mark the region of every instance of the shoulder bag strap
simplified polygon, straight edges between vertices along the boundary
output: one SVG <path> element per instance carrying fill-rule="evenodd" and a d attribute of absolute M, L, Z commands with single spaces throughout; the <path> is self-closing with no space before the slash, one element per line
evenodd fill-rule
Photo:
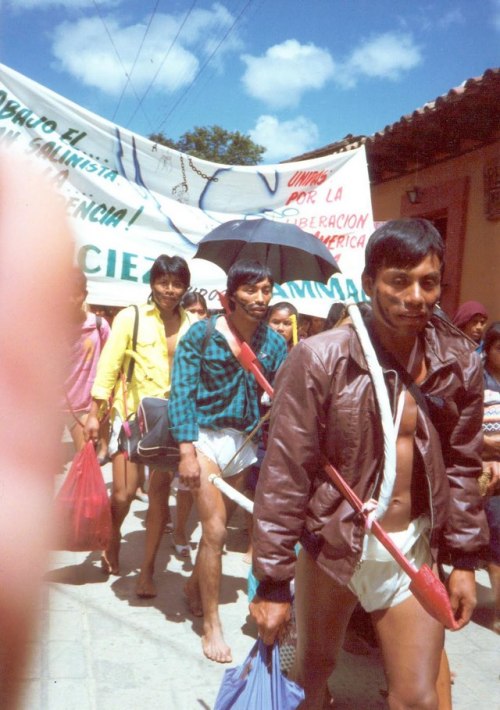
<path fill-rule="evenodd" d="M 139 318 L 139 310 L 137 305 L 133 305 L 135 312 L 133 331 L 132 344 L 132 349 L 135 353 L 137 345 L 138 330 Z M 129 384 L 132 378 L 135 364 L 135 358 L 131 357 L 128 368 L 126 380 Z"/>
<path fill-rule="evenodd" d="M 121 377 L 123 393 L 123 400 L 125 419 L 128 419 L 127 396 L 127 386 L 131 381 L 135 365 L 135 358 L 131 355 L 126 377 L 124 371 L 122 371 L 120 377 Z M 138 306 L 134 304 L 133 307 L 135 312 L 132 339 L 132 352 L 136 351 L 138 331 L 139 315 L 139 311 Z"/>
<path fill-rule="evenodd" d="M 203 359 L 205 351 L 215 329 L 216 320 L 215 316 L 208 317 L 208 319 L 205 333 L 203 339 L 200 354 Z"/>

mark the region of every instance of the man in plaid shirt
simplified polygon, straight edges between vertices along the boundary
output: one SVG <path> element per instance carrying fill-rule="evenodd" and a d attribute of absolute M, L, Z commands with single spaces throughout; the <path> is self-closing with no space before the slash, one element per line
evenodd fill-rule
<path fill-rule="evenodd" d="M 184 587 L 191 613 L 204 617 L 202 644 L 204 654 L 210 659 L 221 663 L 232 662 L 231 650 L 224 640 L 218 609 L 221 574 L 221 556 L 226 537 L 227 520 L 234 507 L 209 480 L 210 474 L 222 475 L 236 489 L 242 489 L 247 469 L 257 460 L 255 441 L 246 439 L 259 422 L 259 391 L 254 376 L 243 369 L 236 357 L 239 348 L 230 326 L 248 343 L 257 356 L 267 380 L 272 381 L 287 352 L 285 340 L 264 323 L 272 294 L 273 280 L 269 269 L 256 262 L 238 261 L 229 269 L 226 293 L 231 310 L 228 316 L 213 316 L 213 331 L 206 343 L 208 321 L 200 321 L 192 326 L 176 347 L 169 409 L 173 435 L 180 445 L 179 475 L 182 482 L 190 488 L 196 504 L 202 527 L 202 535 L 193 573 Z"/>

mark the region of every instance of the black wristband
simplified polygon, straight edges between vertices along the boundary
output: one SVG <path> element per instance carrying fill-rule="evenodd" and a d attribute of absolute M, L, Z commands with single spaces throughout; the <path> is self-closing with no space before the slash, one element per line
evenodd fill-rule
<path fill-rule="evenodd" d="M 470 571 L 475 571 L 478 567 L 478 559 L 476 554 L 470 553 L 457 553 L 450 555 L 450 564 L 454 569 Z"/>
<path fill-rule="evenodd" d="M 290 581 L 263 581 L 265 582 L 260 582 L 257 588 L 256 595 L 266 601 L 281 602 L 291 602 L 292 598 L 290 590 Z"/>

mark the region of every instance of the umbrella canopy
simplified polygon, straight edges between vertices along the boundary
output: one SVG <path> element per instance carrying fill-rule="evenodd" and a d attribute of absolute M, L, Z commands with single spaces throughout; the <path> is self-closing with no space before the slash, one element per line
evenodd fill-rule
<path fill-rule="evenodd" d="M 341 271 L 327 247 L 316 237 L 292 224 L 263 219 L 233 220 L 219 225 L 200 240 L 195 257 L 213 262 L 227 272 L 233 263 L 241 259 L 248 259 L 258 261 L 269 268 L 276 283 L 283 283 L 295 280 L 308 280 L 326 283 L 332 274 Z"/>

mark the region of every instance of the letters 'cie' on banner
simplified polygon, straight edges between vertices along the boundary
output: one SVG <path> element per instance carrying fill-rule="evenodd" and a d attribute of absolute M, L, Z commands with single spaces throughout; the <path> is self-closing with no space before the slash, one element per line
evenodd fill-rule
<path fill-rule="evenodd" d="M 361 299 L 360 277 L 366 241 L 373 228 L 369 183 L 364 148 L 307 161 L 263 166 L 227 166 L 196 159 L 160 145 L 111 123 L 5 66 L 0 64 L 0 148 L 14 148 L 37 159 L 48 177 L 64 199 L 75 237 L 77 258 L 89 278 L 89 302 L 111 305 L 124 305 L 144 300 L 149 292 L 149 270 L 154 259 L 161 253 L 182 255 L 191 265 L 193 287 L 208 295 L 210 305 L 216 306 L 215 290 L 225 288 L 225 274 L 211 263 L 193 258 L 199 240 L 218 224 L 233 219 L 260 217 L 292 223 L 315 235 L 329 247 L 347 279 L 333 276 L 328 284 L 297 282 L 275 287 L 275 299 L 290 300 L 303 305 L 302 311 L 324 314 L 332 300 L 342 300 L 348 296 Z"/>

